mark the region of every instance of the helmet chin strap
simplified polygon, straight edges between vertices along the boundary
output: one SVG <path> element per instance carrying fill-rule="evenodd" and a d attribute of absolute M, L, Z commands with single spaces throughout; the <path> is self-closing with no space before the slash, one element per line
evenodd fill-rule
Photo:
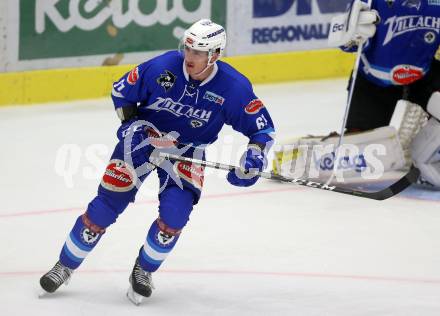
<path fill-rule="evenodd" d="M 211 51 L 209 51 L 208 58 L 208 62 L 205 68 L 200 72 L 194 75 L 198 76 L 202 74 L 212 66 L 214 65 L 216 61 L 211 61 L 213 57 Z"/>

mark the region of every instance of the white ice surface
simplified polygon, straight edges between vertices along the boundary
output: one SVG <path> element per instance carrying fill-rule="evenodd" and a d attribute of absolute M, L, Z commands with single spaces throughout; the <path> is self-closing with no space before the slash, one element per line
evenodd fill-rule
<path fill-rule="evenodd" d="M 137 199 L 108 231 L 97 247 L 73 276 L 70 284 L 51 296 L 37 299 L 39 277 L 55 263 L 68 231 L 94 195 L 106 162 L 115 143 L 114 132 L 118 124 L 109 98 L 64 104 L 0 108 L 0 167 L 0 315 L 224 315 L 440 315 L 440 205 L 429 193 L 409 196 L 402 195 L 381 202 L 262 180 L 252 188 L 235 188 L 226 183 L 224 172 L 208 170 L 202 200 L 196 207 L 175 249 L 154 277 L 156 289 L 151 298 L 139 307 L 132 305 L 125 297 L 129 273 L 150 224 L 157 216 L 157 181 L 154 175 L 147 180 Z M 268 107 L 276 124 L 279 138 L 339 130 L 344 106 L 346 80 L 324 81 L 255 86 L 256 92 Z M 238 162 L 238 148 L 246 142 L 229 128 L 225 128 L 218 142 L 209 150 L 208 159 L 230 163 Z M 71 178 L 58 175 L 64 170 L 71 170 Z M 62 156 L 65 148 L 70 150 L 69 155 Z"/>

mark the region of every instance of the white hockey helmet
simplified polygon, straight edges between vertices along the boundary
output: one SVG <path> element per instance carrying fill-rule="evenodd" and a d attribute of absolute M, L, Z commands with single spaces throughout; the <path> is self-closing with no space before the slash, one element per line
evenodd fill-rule
<path fill-rule="evenodd" d="M 220 25 L 215 23 L 208 19 L 201 19 L 184 32 L 184 35 L 182 41 L 182 45 L 186 46 L 195 50 L 204 51 L 208 52 L 209 59 L 210 61 L 213 53 L 218 53 L 220 58 L 223 54 L 226 44 L 226 32 L 224 28 Z"/>

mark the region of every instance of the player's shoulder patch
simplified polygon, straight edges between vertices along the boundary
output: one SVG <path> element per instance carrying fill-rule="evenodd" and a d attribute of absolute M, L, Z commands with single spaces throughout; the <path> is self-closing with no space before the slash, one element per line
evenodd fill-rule
<path fill-rule="evenodd" d="M 137 66 L 131 70 L 127 76 L 127 83 L 131 85 L 135 85 L 136 83 L 139 78 L 139 67 Z"/>
<path fill-rule="evenodd" d="M 167 92 L 173 87 L 177 77 L 174 73 L 170 71 L 165 69 L 164 72 L 159 75 L 156 79 L 157 84 L 162 87 L 164 88 L 165 92 Z"/>
<path fill-rule="evenodd" d="M 164 89 L 166 93 L 173 87 L 177 79 L 180 75 L 183 63 L 183 59 L 179 52 L 175 51 L 169 51 L 150 60 L 151 67 L 148 76 L 150 79 L 155 81 L 159 87 Z"/>
<path fill-rule="evenodd" d="M 263 102 L 259 99 L 252 99 L 245 107 L 245 112 L 248 114 L 255 114 L 259 112 L 264 106 Z"/>

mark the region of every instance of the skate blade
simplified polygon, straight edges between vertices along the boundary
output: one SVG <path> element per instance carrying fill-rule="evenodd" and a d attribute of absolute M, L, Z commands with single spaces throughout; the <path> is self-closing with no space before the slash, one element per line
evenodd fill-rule
<path fill-rule="evenodd" d="M 40 299 L 45 297 L 51 294 L 45 290 L 44 289 L 40 287 L 38 293 L 38 298 L 40 298 Z"/>
<path fill-rule="evenodd" d="M 143 296 L 138 294 L 139 293 L 134 292 L 131 286 L 130 286 L 126 294 L 127 298 L 134 304 L 137 306 L 139 306 L 142 302 L 144 298 Z"/>

